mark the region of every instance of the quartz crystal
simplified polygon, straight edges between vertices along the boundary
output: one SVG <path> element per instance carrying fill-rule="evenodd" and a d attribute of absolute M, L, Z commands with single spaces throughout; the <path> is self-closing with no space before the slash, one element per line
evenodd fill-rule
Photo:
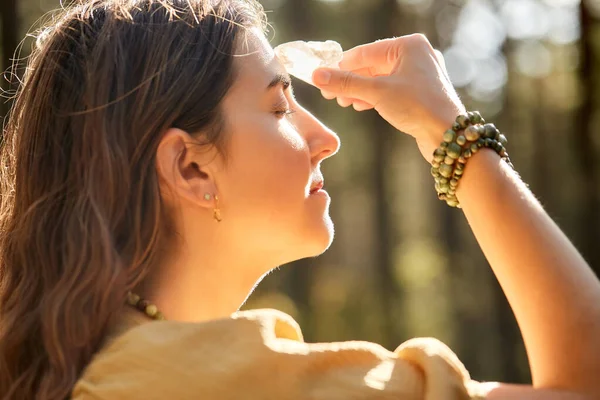
<path fill-rule="evenodd" d="M 334 41 L 329 40 L 324 42 L 313 42 L 297 41 L 285 43 L 278 46 L 274 49 L 275 53 L 286 69 L 288 73 L 312 85 L 312 75 L 315 70 L 320 67 L 335 68 L 339 68 L 339 63 L 343 57 L 343 51 L 341 45 Z"/>

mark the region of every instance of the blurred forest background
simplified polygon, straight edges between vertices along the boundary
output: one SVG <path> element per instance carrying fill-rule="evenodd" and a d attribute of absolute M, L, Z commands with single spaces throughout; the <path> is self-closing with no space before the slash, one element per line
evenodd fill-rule
<path fill-rule="evenodd" d="M 243 308 L 271 307 L 288 312 L 301 323 L 307 341 L 370 340 L 392 349 L 413 336 L 434 336 L 451 345 L 476 379 L 528 382 L 530 378 L 523 343 L 510 308 L 460 211 L 448 208 L 436 198 L 428 168 L 411 139 L 392 129 L 373 112 L 358 113 L 322 99 L 318 91 L 299 81 L 294 82 L 298 99 L 339 134 L 343 142 L 340 154 L 324 164 L 326 186 L 333 199 L 331 210 L 336 227 L 336 238 L 330 250 L 319 258 L 300 261 L 267 276 Z M 508 135 L 512 161 L 546 208 L 598 272 L 600 268 L 600 135 L 595 133 L 600 124 L 600 1 L 550 0 L 263 0 L 273 27 L 270 33 L 273 45 L 292 40 L 337 40 L 345 49 L 378 39 L 418 32 L 425 33 L 444 54 L 450 74 L 468 108 L 479 111 Z M 60 6 L 60 0 L 0 0 L 2 70 L 7 70 L 16 47 L 42 14 Z M 4 101 L 0 113 L 5 116 L 10 102 Z M 26 56 L 31 46 L 26 44 L 20 56 Z"/>

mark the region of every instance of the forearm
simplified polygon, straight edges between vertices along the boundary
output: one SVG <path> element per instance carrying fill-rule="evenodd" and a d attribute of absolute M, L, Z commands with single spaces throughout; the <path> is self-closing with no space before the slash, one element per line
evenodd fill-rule
<path fill-rule="evenodd" d="M 507 296 L 521 329 L 529 356 L 534 386 L 546 388 L 556 388 L 600 394 L 600 299 L 600 283 L 574 247 L 546 213 L 531 193 L 512 170 L 492 151 L 485 150 L 480 152 L 469 161 L 457 192 L 458 198 L 474 233 Z"/>
<path fill-rule="evenodd" d="M 536 389 L 527 385 L 522 385 L 494 384 L 490 383 L 485 385 L 489 385 L 494 388 L 490 390 L 485 398 L 487 400 L 592 400 L 596 398 L 589 395 L 565 391 L 542 389 Z"/>

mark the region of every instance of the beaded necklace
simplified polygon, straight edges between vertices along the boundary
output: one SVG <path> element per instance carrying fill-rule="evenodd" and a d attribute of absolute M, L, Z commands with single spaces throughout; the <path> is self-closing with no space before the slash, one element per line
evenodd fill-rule
<path fill-rule="evenodd" d="M 142 312 L 149 317 L 155 320 L 165 320 L 164 315 L 159 311 L 157 306 L 148 302 L 140 297 L 140 296 L 130 292 L 128 292 L 127 297 L 127 303 L 131 306 Z"/>

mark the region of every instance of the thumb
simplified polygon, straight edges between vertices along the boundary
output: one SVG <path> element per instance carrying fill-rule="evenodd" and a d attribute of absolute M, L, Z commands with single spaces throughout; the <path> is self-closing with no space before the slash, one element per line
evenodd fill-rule
<path fill-rule="evenodd" d="M 368 77 L 359 75 L 350 71 L 333 69 L 319 68 L 313 74 L 312 79 L 315 85 L 320 89 L 340 97 L 351 98 L 363 101 L 374 105 L 378 103 L 378 99 L 380 95 L 380 81 L 375 77 Z"/>

